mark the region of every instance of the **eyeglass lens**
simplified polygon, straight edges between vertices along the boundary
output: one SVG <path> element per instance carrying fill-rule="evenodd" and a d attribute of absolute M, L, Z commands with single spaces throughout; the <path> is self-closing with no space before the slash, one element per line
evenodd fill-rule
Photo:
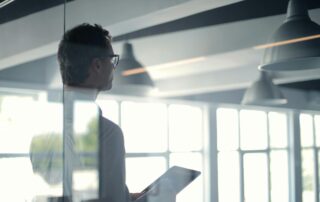
<path fill-rule="evenodd" d="M 117 66 L 118 64 L 118 58 L 119 57 L 115 56 L 111 58 L 111 61 L 114 66 Z"/>

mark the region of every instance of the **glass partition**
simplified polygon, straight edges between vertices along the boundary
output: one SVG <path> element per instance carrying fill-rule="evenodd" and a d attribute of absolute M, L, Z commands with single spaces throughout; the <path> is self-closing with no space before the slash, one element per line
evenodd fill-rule
<path fill-rule="evenodd" d="M 288 139 L 291 134 L 288 133 L 288 113 L 279 111 L 270 111 L 267 109 L 249 109 L 245 107 L 218 107 L 216 111 L 217 120 L 218 176 L 219 201 L 289 201 L 290 197 L 290 189 L 289 178 L 290 174 L 289 163 L 289 152 Z M 235 193 L 230 196 L 230 192 Z"/>
<path fill-rule="evenodd" d="M 320 42 L 318 36 L 304 36 L 298 39 L 290 39 L 277 43 L 266 44 L 268 38 L 285 19 L 285 11 L 288 1 L 246 1 L 236 0 L 212 1 L 184 0 L 134 0 L 0 0 L 0 202 L 55 202 L 59 201 L 88 202 L 100 200 L 116 202 L 143 201 L 135 200 L 147 192 L 149 202 L 165 201 L 190 202 L 246 202 L 299 202 L 320 201 L 319 187 L 320 127 L 319 102 L 319 69 L 308 71 L 271 73 L 269 78 L 283 91 L 288 103 L 282 106 L 273 106 L 259 103 L 252 107 L 240 105 L 247 87 L 258 78 L 264 51 L 272 47 L 288 49 L 297 54 L 302 49 L 293 47 L 307 41 L 311 44 Z M 99 25 L 109 33 L 111 45 L 103 43 L 103 48 L 92 48 L 88 41 L 100 38 L 84 35 L 86 43 L 80 56 L 77 36 L 71 52 L 75 65 L 65 59 L 65 69 L 69 70 L 74 67 L 73 72 L 61 73 L 63 64 L 58 56 L 59 42 L 67 31 L 83 23 Z M 202 172 L 199 176 L 184 177 L 193 182 L 176 191 L 171 185 L 181 186 L 176 180 L 167 186 L 146 188 L 174 166 L 181 167 Z M 320 2 L 309 1 L 307 6 L 315 23 L 320 23 Z M 61 78 L 70 79 L 72 73 L 83 78 L 64 85 Z M 161 195 L 161 188 L 168 191 Z M 299 117 L 297 122 L 295 112 Z"/>
<path fill-rule="evenodd" d="M 0 42 L 1 46 L 0 57 L 0 179 L 0 201 L 10 201 L 14 202 L 29 201 L 45 202 L 49 199 L 63 196 L 63 149 L 62 145 L 63 137 L 63 108 L 61 96 L 62 88 L 56 54 L 58 42 L 63 32 L 63 0 L 39 2 L 33 1 L 1 1 L 0 10 Z"/>

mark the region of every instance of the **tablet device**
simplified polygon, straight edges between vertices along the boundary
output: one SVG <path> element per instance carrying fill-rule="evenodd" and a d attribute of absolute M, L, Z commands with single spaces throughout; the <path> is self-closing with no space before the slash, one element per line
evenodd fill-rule
<path fill-rule="evenodd" d="M 147 187 L 140 193 L 142 194 L 137 200 L 141 198 L 146 197 L 146 195 L 151 194 L 155 194 L 153 193 L 158 191 L 155 191 L 162 187 L 170 188 L 170 191 L 175 193 L 176 194 L 177 194 L 188 185 L 202 173 L 199 171 L 186 168 L 178 166 L 174 166 L 170 168 L 162 175 Z"/>

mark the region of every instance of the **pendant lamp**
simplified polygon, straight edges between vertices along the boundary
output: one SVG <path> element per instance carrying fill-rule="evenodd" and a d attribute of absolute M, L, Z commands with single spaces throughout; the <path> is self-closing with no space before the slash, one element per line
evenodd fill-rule
<path fill-rule="evenodd" d="M 123 50 L 120 58 L 118 66 L 116 67 L 115 74 L 115 78 L 114 83 L 117 85 L 127 85 L 146 86 L 152 87 L 155 85 L 154 84 L 147 71 L 144 69 L 142 64 L 136 60 L 135 55 L 134 57 L 133 47 L 131 43 L 126 42 L 123 46 Z M 125 73 L 129 71 L 136 70 L 136 69 L 140 71 L 132 74 L 130 74 L 126 75 Z"/>
<path fill-rule="evenodd" d="M 276 105 L 285 104 L 288 102 L 287 101 L 280 90 L 276 85 L 274 85 L 272 81 L 265 71 L 260 73 L 260 78 L 251 85 L 246 91 L 242 100 L 242 104 L 247 105 L 254 104 L 261 105 Z"/>
<path fill-rule="evenodd" d="M 2 8 L 2 7 L 6 6 L 14 1 L 15 0 L 4 0 L 0 1 L 0 8 Z"/>
<path fill-rule="evenodd" d="M 288 6 L 286 19 L 282 25 L 278 28 L 269 41 L 268 45 L 271 45 L 265 49 L 264 55 L 259 69 L 267 71 L 284 71 L 303 70 L 320 68 L 320 26 L 311 20 L 308 14 L 308 10 L 304 0 L 290 0 Z"/>

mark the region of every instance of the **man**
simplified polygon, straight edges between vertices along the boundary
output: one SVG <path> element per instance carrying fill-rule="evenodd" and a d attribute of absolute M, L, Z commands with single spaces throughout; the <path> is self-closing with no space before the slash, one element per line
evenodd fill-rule
<path fill-rule="evenodd" d="M 81 24 L 73 28 L 65 33 L 59 45 L 58 56 L 62 78 L 66 94 L 70 93 L 77 96 L 86 96 L 94 101 L 100 91 L 108 90 L 112 88 L 112 83 L 114 70 L 119 60 L 119 56 L 114 53 L 111 44 L 111 38 L 108 31 L 103 29 L 100 25 Z M 115 124 L 104 117 L 100 116 L 100 153 L 102 153 L 102 159 L 99 159 L 100 169 L 100 186 L 99 197 L 111 202 L 126 202 L 131 200 L 128 190 L 125 183 L 125 153 L 123 135 L 121 129 Z"/>

